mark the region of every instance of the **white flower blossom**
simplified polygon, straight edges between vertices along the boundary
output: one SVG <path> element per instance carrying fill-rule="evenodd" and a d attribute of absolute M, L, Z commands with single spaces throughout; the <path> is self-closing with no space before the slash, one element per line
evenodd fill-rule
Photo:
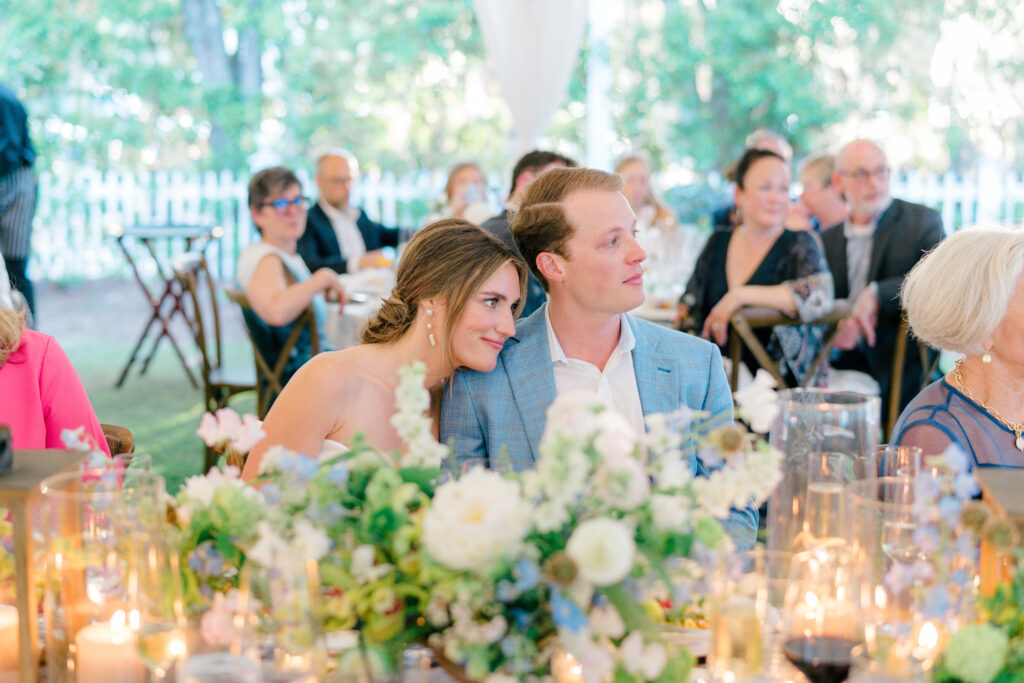
<path fill-rule="evenodd" d="M 583 521 L 574 529 L 566 545 L 566 553 L 576 563 L 581 579 L 597 586 L 607 586 L 616 584 L 626 578 L 632 568 L 636 549 L 633 529 L 624 522 L 607 518 L 596 518 Z"/>
<path fill-rule="evenodd" d="M 293 528 L 294 539 L 291 544 L 292 554 L 296 560 L 320 560 L 330 548 L 330 541 L 324 530 L 313 526 L 309 519 L 301 518 L 294 523 Z"/>
<path fill-rule="evenodd" d="M 613 653 L 607 645 L 595 641 L 587 628 L 574 633 L 566 629 L 559 629 L 559 642 L 567 653 L 571 654 L 579 665 L 583 679 L 587 683 L 600 683 L 606 680 L 615 668 L 615 659 Z"/>
<path fill-rule="evenodd" d="M 635 675 L 642 675 L 645 680 L 652 681 L 657 679 L 661 674 L 667 662 L 667 655 L 664 645 L 657 643 L 644 644 L 642 633 L 638 631 L 634 631 L 623 640 L 620 647 L 619 654 L 623 665 L 628 673 Z"/>
<path fill-rule="evenodd" d="M 402 467 L 440 468 L 449 453 L 448 447 L 438 442 L 432 435 L 432 419 L 427 415 L 430 405 L 430 395 L 424 384 L 426 365 L 421 361 L 399 368 L 399 383 L 395 392 L 397 412 L 390 418 L 390 422 L 406 446 L 406 453 L 402 459 Z"/>
<path fill-rule="evenodd" d="M 593 489 L 596 495 L 609 507 L 625 511 L 634 510 L 646 501 L 650 493 L 650 479 L 643 466 L 636 459 L 629 455 L 606 460 L 604 464 L 597 469 L 594 476 Z"/>
<path fill-rule="evenodd" d="M 759 433 L 768 433 L 780 409 L 775 390 L 776 380 L 770 373 L 762 368 L 758 370 L 751 384 L 745 388 L 734 393 L 738 416 L 749 424 L 752 430 Z"/>
<path fill-rule="evenodd" d="M 292 458 L 303 457 L 281 445 L 275 445 L 267 449 L 264 453 L 259 465 L 258 472 L 260 476 L 274 472 L 279 469 L 282 462 Z"/>
<path fill-rule="evenodd" d="M 609 603 L 598 605 L 591 609 L 589 620 L 589 624 L 592 631 L 597 635 L 615 639 L 621 638 L 625 632 L 625 627 L 623 621 L 616 608 Z"/>
<path fill-rule="evenodd" d="M 289 556 L 289 546 L 267 520 L 262 520 L 257 523 L 257 530 L 258 538 L 256 542 L 249 550 L 246 558 L 268 568 L 276 567 L 284 559 Z"/>
<path fill-rule="evenodd" d="M 198 508 L 208 507 L 212 504 L 216 490 L 220 487 L 225 486 L 239 489 L 245 497 L 254 500 L 264 502 L 264 498 L 258 489 L 248 486 L 240 477 L 240 471 L 238 467 L 227 466 L 221 470 L 215 467 L 210 470 L 206 475 L 198 475 L 187 478 L 177 496 L 176 514 L 181 521 L 187 525 L 194 510 Z"/>
<path fill-rule="evenodd" d="M 261 423 L 255 415 L 247 414 L 241 418 L 233 409 L 223 408 L 218 410 L 216 414 L 206 413 L 202 416 L 200 426 L 196 433 L 203 439 L 205 444 L 211 448 L 226 444 L 234 451 L 240 454 L 247 454 L 256 443 L 266 436 L 261 427 Z"/>
<path fill-rule="evenodd" d="M 531 508 L 521 494 L 519 484 L 515 481 L 506 479 L 499 473 L 477 468 L 472 470 L 457 481 L 451 481 L 437 488 L 432 506 L 424 513 L 422 540 L 425 550 L 441 564 L 452 569 L 487 573 L 500 558 L 516 554 L 530 528 Z"/>
<path fill-rule="evenodd" d="M 652 518 L 655 528 L 661 531 L 671 531 L 678 532 L 684 529 L 689 522 L 691 502 L 688 498 L 678 495 L 655 494 L 651 496 L 650 507 Z"/>

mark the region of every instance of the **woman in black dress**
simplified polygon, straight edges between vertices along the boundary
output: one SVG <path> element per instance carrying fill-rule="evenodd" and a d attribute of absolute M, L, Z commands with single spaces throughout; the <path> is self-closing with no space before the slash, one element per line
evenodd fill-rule
<path fill-rule="evenodd" d="M 790 175 L 786 162 L 778 155 L 767 150 L 748 149 L 737 164 L 735 202 L 740 212 L 741 222 L 735 229 L 714 231 L 701 254 L 680 303 L 681 328 L 713 340 L 724 348 L 727 341 L 729 318 L 742 306 L 770 307 L 805 321 L 817 318 L 829 311 L 833 303 L 833 283 L 823 250 L 816 236 L 809 232 L 786 230 L 784 226 L 789 206 Z M 798 325 L 776 327 L 756 332 L 790 386 L 802 382 L 824 340 L 823 326 Z M 752 371 L 758 366 L 751 354 L 745 354 L 744 361 Z"/>

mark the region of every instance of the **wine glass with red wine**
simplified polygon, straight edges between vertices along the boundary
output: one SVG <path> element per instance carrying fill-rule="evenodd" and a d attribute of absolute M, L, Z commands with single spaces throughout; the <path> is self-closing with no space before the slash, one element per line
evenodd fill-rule
<path fill-rule="evenodd" d="M 842 554 L 811 551 L 794 555 L 791 564 L 790 577 L 784 604 L 782 654 L 813 683 L 841 683 L 847 679 L 852 661 L 852 649 L 862 642 L 863 627 L 860 618 L 854 582 Z"/>

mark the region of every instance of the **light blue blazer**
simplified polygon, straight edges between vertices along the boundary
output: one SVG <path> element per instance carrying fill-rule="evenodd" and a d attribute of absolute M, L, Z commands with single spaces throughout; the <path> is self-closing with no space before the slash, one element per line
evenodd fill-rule
<path fill-rule="evenodd" d="M 519 470 L 531 468 L 539 457 L 538 449 L 545 427 L 547 409 L 554 401 L 556 392 L 544 311 L 544 306 L 517 323 L 517 334 L 508 340 L 498 357 L 495 369 L 488 373 L 470 370 L 458 370 L 446 389 L 442 403 L 440 430 L 441 442 L 452 444 L 454 468 L 469 460 L 507 458 L 513 468 Z M 716 415 L 731 415 L 732 403 L 718 347 L 704 340 L 627 315 L 623 316 L 630 326 L 636 342 L 631 354 L 643 414 L 667 413 L 684 406 Z M 738 546 L 747 547 L 752 544 L 757 527 L 757 510 L 735 511 L 726 525 Z M 702 469 L 694 456 L 694 471 L 701 474 Z"/>

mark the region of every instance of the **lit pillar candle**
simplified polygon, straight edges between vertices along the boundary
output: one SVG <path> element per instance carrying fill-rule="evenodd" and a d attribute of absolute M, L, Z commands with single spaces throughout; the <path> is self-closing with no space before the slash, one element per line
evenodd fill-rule
<path fill-rule="evenodd" d="M 19 638 L 18 625 L 19 625 L 17 608 L 6 605 L 0 605 L 0 683 L 17 683 L 19 679 Z"/>
<path fill-rule="evenodd" d="M 131 631 L 124 623 L 123 614 L 118 613 L 121 617 L 116 616 L 109 622 L 102 622 L 90 624 L 79 630 L 75 640 L 77 653 L 76 662 L 78 681 L 95 681 L 105 683 L 145 683 L 147 674 L 145 665 L 135 650 L 134 638 Z"/>

